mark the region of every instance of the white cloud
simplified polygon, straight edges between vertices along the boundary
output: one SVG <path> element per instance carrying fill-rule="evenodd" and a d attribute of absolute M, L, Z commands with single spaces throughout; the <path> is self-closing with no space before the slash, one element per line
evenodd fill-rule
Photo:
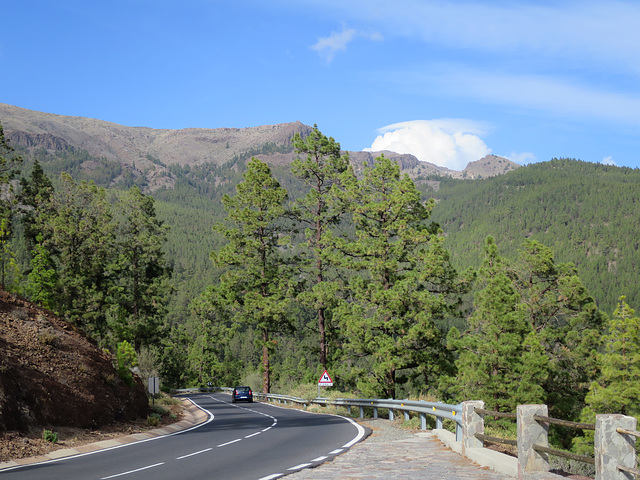
<path fill-rule="evenodd" d="M 406 154 L 412 154 L 420 160 L 459 171 L 464 169 L 469 162 L 478 160 L 492 151 L 478 135 L 485 134 L 488 126 L 484 123 L 461 119 L 440 119 L 438 120 L 420 120 L 398 123 L 384 127 L 378 130 L 381 134 L 373 142 L 371 147 L 363 150 L 368 151 L 377 151 L 386 150 Z"/>
<path fill-rule="evenodd" d="M 348 44 L 357 36 L 373 41 L 379 41 L 383 39 L 382 35 L 376 32 L 372 33 L 361 32 L 351 28 L 347 28 L 343 24 L 343 28 L 341 32 L 332 32 L 330 36 L 318 39 L 318 41 L 313 45 L 310 48 L 318 52 L 318 53 L 327 63 L 331 63 L 337 53 L 346 50 Z"/>
<path fill-rule="evenodd" d="M 614 161 L 612 156 L 608 156 L 604 158 L 603 159 L 601 163 L 606 165 L 610 165 L 617 166 L 616 162 Z"/>
<path fill-rule="evenodd" d="M 320 38 L 317 43 L 311 46 L 310 48 L 317 51 L 322 58 L 328 63 L 331 63 L 337 52 L 346 50 L 347 45 L 352 41 L 357 32 L 353 28 L 348 29 L 343 26 L 342 32 L 332 32 L 330 36 L 325 38 Z"/>

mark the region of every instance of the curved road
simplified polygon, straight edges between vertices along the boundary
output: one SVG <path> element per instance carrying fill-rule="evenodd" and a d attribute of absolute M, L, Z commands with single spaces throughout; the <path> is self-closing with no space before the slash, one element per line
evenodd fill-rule
<path fill-rule="evenodd" d="M 286 409 L 264 403 L 231 403 L 228 394 L 199 394 L 188 398 L 210 416 L 206 422 L 184 431 L 86 454 L 0 471 L 0 480 L 49 480 L 57 478 L 68 480 L 174 480 L 181 477 L 191 480 L 218 478 L 238 478 L 260 480 L 272 480 L 301 469 L 320 464 L 343 452 L 366 436 L 364 429 L 350 419 L 332 415 L 312 414 L 296 409 Z"/>

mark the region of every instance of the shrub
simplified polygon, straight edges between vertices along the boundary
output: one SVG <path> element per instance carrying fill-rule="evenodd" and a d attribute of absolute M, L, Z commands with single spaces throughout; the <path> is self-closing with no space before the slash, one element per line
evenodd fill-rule
<path fill-rule="evenodd" d="M 151 413 L 147 418 L 147 424 L 150 426 L 156 426 L 160 424 L 161 418 L 162 418 L 160 414 L 156 413 Z"/>
<path fill-rule="evenodd" d="M 42 434 L 42 438 L 46 441 L 54 444 L 58 442 L 58 435 L 57 433 L 50 430 L 49 430 L 44 429 Z"/>

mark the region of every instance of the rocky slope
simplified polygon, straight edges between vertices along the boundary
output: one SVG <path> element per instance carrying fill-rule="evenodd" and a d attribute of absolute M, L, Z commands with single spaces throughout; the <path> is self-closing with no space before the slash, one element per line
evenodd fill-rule
<path fill-rule="evenodd" d="M 0 292 L 0 431 L 27 431 L 31 429 L 60 426 L 94 428 L 117 422 L 134 420 L 146 416 L 149 408 L 146 394 L 142 384 L 138 379 L 131 388 L 121 380 L 114 367 L 112 359 L 71 325 L 52 314 L 4 291 Z"/>

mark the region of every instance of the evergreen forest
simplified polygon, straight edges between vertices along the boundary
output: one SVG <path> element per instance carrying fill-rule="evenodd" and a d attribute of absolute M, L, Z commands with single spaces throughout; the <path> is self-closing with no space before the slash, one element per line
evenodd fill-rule
<path fill-rule="evenodd" d="M 491 178 L 472 181 L 430 176 L 411 179 L 383 154 L 356 173 L 339 143 L 314 128 L 305 139 L 296 134 L 291 145 L 260 145 L 224 165 L 168 166 L 175 186 L 149 192 L 145 180 L 104 159 L 91 158 L 83 151 L 20 150 L 8 144 L 0 127 L 1 287 L 51 310 L 87 333 L 128 367 L 137 366 L 143 376 L 159 375 L 165 388 L 246 383 L 257 390 L 287 392 L 304 385 L 314 385 L 324 369 L 330 371 L 336 389 L 358 397 L 429 398 L 451 403 L 482 398 L 489 409 L 510 412 L 523 403 L 548 403 L 552 417 L 586 421 L 601 412 L 640 416 L 637 388 L 640 372 L 640 321 L 632 307 L 640 302 L 638 224 L 640 171 L 567 159 L 554 159 Z M 255 157 L 264 152 L 294 150 L 298 158 L 289 166 L 271 166 Z M 558 434 L 557 442 L 579 451 L 588 439 Z"/>

